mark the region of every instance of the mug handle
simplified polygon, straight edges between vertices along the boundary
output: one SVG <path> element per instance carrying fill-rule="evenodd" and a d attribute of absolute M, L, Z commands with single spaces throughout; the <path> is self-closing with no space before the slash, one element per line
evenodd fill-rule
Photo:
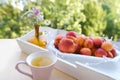
<path fill-rule="evenodd" d="M 29 78 L 33 78 L 34 77 L 30 74 L 20 69 L 19 65 L 22 64 L 24 64 L 28 66 L 28 64 L 24 61 L 19 61 L 16 65 L 15 67 L 17 71 L 25 75 L 31 77 Z"/>

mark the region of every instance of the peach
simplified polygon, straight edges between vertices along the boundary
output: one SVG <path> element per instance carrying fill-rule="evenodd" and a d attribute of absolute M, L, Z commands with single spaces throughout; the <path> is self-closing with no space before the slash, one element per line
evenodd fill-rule
<path fill-rule="evenodd" d="M 111 42 L 107 41 L 106 41 L 102 43 L 101 48 L 108 52 L 112 50 L 113 48 L 113 46 Z"/>
<path fill-rule="evenodd" d="M 81 48 L 80 50 L 80 54 L 85 55 L 91 56 L 92 54 L 91 50 L 88 48 Z"/>
<path fill-rule="evenodd" d="M 87 38 L 84 43 L 84 47 L 89 48 L 95 47 L 94 46 L 94 44 L 92 39 L 88 38 Z"/>
<path fill-rule="evenodd" d="M 104 50 L 100 48 L 95 51 L 95 55 L 96 57 L 100 57 L 107 56 L 107 52 Z"/>
<path fill-rule="evenodd" d="M 58 47 L 58 45 L 60 41 L 64 36 L 61 34 L 60 34 L 56 36 L 54 40 L 54 45 L 57 49 Z"/>
<path fill-rule="evenodd" d="M 106 57 L 113 58 L 116 56 L 117 56 L 116 50 L 113 48 L 112 50 L 108 52 L 108 56 Z"/>
<path fill-rule="evenodd" d="M 101 48 L 102 42 L 102 38 L 100 37 L 97 37 L 93 38 L 93 40 L 95 47 L 99 48 L 100 46 Z"/>
<path fill-rule="evenodd" d="M 75 52 L 77 48 L 77 44 L 76 43 L 75 44 L 73 40 L 66 38 L 62 38 L 59 43 L 58 45 L 58 49 L 62 52 L 70 53 L 74 53 Z"/>
<path fill-rule="evenodd" d="M 112 53 L 110 52 L 108 52 L 107 57 L 112 58 L 114 57 Z"/>
<path fill-rule="evenodd" d="M 67 36 L 65 37 L 74 41 L 76 43 L 77 38 L 72 36 Z"/>
<path fill-rule="evenodd" d="M 82 47 L 80 47 L 77 43 L 77 48 L 75 52 L 77 54 L 79 54 L 80 50 Z"/>
<path fill-rule="evenodd" d="M 93 57 L 94 56 L 96 51 L 98 48 L 94 47 L 92 48 L 91 49 Z"/>
<path fill-rule="evenodd" d="M 76 33 L 74 31 L 70 31 L 66 33 L 66 36 L 70 36 L 77 37 Z"/>
<path fill-rule="evenodd" d="M 80 37 L 79 35 L 76 39 L 76 42 L 78 45 L 82 47 L 85 41 L 86 37 L 82 35 Z"/>
<path fill-rule="evenodd" d="M 117 53 L 115 49 L 113 48 L 110 52 L 112 53 L 114 57 L 117 56 Z"/>

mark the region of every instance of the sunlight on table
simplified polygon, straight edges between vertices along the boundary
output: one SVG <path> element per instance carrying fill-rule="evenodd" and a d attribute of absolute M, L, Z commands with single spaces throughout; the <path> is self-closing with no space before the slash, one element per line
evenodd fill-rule
<path fill-rule="evenodd" d="M 0 39 L 0 80 L 32 80 L 32 79 L 20 73 L 16 70 L 15 71 L 15 66 L 17 62 L 21 60 L 25 60 L 25 59 L 27 56 L 27 54 L 21 52 L 21 51 L 15 39 Z M 51 76 L 50 80 L 76 80 L 76 79 L 56 69 L 54 69 L 51 75 Z M 26 71 L 30 72 L 30 69 L 26 66 L 22 65 L 24 66 L 20 66 L 23 67 Z"/>

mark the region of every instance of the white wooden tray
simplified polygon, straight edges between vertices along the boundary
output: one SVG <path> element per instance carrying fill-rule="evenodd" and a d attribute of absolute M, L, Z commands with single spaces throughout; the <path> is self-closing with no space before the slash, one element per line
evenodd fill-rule
<path fill-rule="evenodd" d="M 73 54 L 65 54 L 60 52 L 53 47 L 53 41 L 56 35 L 59 34 L 66 34 L 66 31 L 62 30 L 54 29 L 47 27 L 42 27 L 41 26 L 40 31 L 44 31 L 48 33 L 43 37 L 47 40 L 47 42 L 48 44 L 46 49 L 42 48 L 28 42 L 27 43 L 27 39 L 34 35 L 34 30 L 33 30 L 25 35 L 21 37 L 17 38 L 17 41 L 21 49 L 24 53 L 29 54 L 40 50 L 43 51 L 47 51 L 49 49 L 55 52 L 56 52 L 56 53 L 58 57 L 58 61 L 55 67 L 60 70 L 78 79 L 79 80 L 120 80 L 120 63 L 117 62 L 120 62 L 119 57 L 120 59 L 120 52 L 118 51 L 117 50 L 118 56 L 112 59 L 101 58 L 95 57 L 86 56 Z"/>

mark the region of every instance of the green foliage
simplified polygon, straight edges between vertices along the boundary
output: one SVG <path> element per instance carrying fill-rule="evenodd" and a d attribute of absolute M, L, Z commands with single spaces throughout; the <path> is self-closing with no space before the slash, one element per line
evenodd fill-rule
<path fill-rule="evenodd" d="M 83 6 L 79 0 L 48 0 L 50 1 L 43 0 L 42 3 L 41 8 L 44 13 L 45 17 L 45 19 L 47 19 L 51 21 L 51 25 L 49 25 L 50 27 L 55 28 L 67 30 L 73 30 L 79 33 L 81 33 L 81 24 L 78 23 L 83 22 L 84 22 L 85 18 L 84 14 L 80 11 L 83 9 Z"/>
<path fill-rule="evenodd" d="M 12 38 L 19 36 L 17 35 L 21 35 L 20 34 L 19 30 L 20 31 L 19 25 L 21 25 L 21 23 L 17 23 L 21 20 L 19 18 L 20 14 L 19 16 L 19 11 L 16 9 L 12 9 L 14 8 L 10 5 L 6 4 L 2 5 L 0 5 L 0 34 L 3 34 L 1 35 L 0 36 L 0 38 L 4 37 L 5 38 L 9 38 L 14 37 Z"/>
<path fill-rule="evenodd" d="M 104 3 L 102 5 L 103 9 L 107 12 L 106 19 L 107 23 L 106 28 L 104 31 L 104 34 L 110 38 L 111 37 L 113 37 L 115 41 L 119 38 L 120 38 L 120 8 L 119 3 L 120 1 L 118 0 L 117 0 L 114 2 L 110 0 L 106 0 L 108 1 L 104 1 Z"/>
<path fill-rule="evenodd" d="M 51 23 L 50 25 L 46 25 L 42 23 L 42 26 L 48 26 L 54 28 L 62 29 L 67 30 L 72 30 L 82 34 L 89 35 L 94 34 L 92 35 L 98 36 L 113 37 L 114 40 L 118 40 L 116 39 L 120 38 L 120 11 L 119 0 L 115 0 L 114 2 L 111 0 L 37 0 L 34 2 L 30 2 L 30 0 L 28 0 L 27 5 L 26 3 L 23 11 L 20 10 L 20 9 L 12 7 L 12 6 L 13 5 L 9 4 L 0 5 L 0 38 L 15 38 L 23 35 L 24 33 L 22 32 L 27 31 L 33 29 L 33 25 L 27 24 L 29 23 L 25 20 L 21 19 L 21 17 L 23 14 L 24 13 L 33 7 L 38 7 L 42 11 L 44 15 L 45 21 L 47 20 L 51 21 Z"/>
<path fill-rule="evenodd" d="M 22 13 L 20 9 L 16 8 L 15 9 L 12 5 L 8 4 L 6 4 L 2 5 L 1 3 L 0 8 L 0 35 L 1 33 L 0 38 L 16 38 L 24 34 L 24 30 L 26 29 L 30 29 L 28 28 L 29 24 L 28 27 L 26 21 L 22 21 L 21 17 Z"/>
<path fill-rule="evenodd" d="M 94 1 L 87 1 L 83 2 L 84 4 L 84 10 L 83 11 L 86 17 L 86 21 L 82 23 L 82 33 L 87 35 L 91 35 L 92 34 L 96 36 L 103 36 L 103 32 L 106 27 L 106 23 L 105 19 L 106 15 L 106 11 L 105 13 L 103 9 L 101 6 L 101 5 Z"/>

